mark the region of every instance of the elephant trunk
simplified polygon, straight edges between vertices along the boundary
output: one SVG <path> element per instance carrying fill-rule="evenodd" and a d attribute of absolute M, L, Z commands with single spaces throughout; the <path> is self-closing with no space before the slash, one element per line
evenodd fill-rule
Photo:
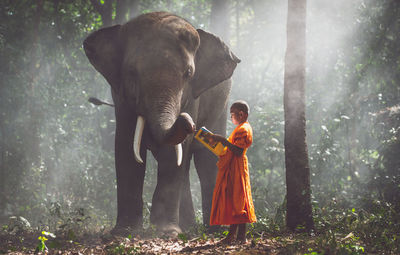
<path fill-rule="evenodd" d="M 168 129 L 164 129 L 163 133 L 161 134 L 163 137 L 163 143 L 170 144 L 174 145 L 183 142 L 187 135 L 193 133 L 195 130 L 195 125 L 191 117 L 188 113 L 180 113 L 178 117 L 172 126 Z"/>
<path fill-rule="evenodd" d="M 153 95 L 151 100 L 147 100 L 144 102 L 146 106 L 146 120 L 149 126 L 148 126 L 155 141 L 159 144 L 168 144 L 173 145 L 181 143 L 185 139 L 188 134 L 193 133 L 195 129 L 195 125 L 191 117 L 188 113 L 180 113 L 181 106 L 180 104 L 182 93 L 170 88 L 173 85 L 164 85 L 163 89 L 167 92 L 160 95 Z"/>
<path fill-rule="evenodd" d="M 166 144 L 171 145 L 178 145 L 183 142 L 187 135 L 193 133 L 195 129 L 195 125 L 190 115 L 186 113 L 179 113 L 181 108 L 180 102 L 182 98 L 183 91 L 178 90 L 184 86 L 176 81 L 176 77 L 164 73 L 162 73 L 157 76 L 157 80 L 151 80 L 155 77 L 142 77 L 141 83 L 146 84 L 147 88 L 151 86 L 152 90 L 141 90 L 142 94 L 140 102 L 136 102 L 138 106 L 138 111 L 139 115 L 137 123 L 137 129 L 135 133 L 135 144 L 137 144 L 135 155 L 137 161 L 141 162 L 139 153 L 140 145 L 139 136 L 142 135 L 144 124 L 146 121 L 146 130 L 150 130 L 153 139 L 157 144 L 162 145 Z M 182 148 L 176 147 L 178 159 L 181 158 L 182 152 Z"/>
<path fill-rule="evenodd" d="M 173 124 L 168 127 L 168 121 L 160 121 L 161 125 L 156 125 L 159 130 L 152 131 L 157 141 L 161 144 L 169 144 L 174 145 L 177 157 L 177 165 L 180 166 L 182 161 L 182 146 L 181 144 L 188 134 L 193 133 L 195 129 L 195 126 L 193 121 L 189 114 L 185 113 L 181 113 Z M 140 149 L 142 136 L 145 124 L 145 120 L 142 116 L 138 116 L 137 120 L 133 146 L 135 158 L 138 163 L 144 163 L 140 155 Z M 149 123 L 150 127 L 151 129 L 151 123 Z"/>

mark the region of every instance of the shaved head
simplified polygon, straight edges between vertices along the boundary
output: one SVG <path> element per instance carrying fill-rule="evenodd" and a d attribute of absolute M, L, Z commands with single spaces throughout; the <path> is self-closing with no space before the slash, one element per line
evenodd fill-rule
<path fill-rule="evenodd" d="M 231 106 L 231 109 L 236 109 L 234 110 L 242 111 L 246 114 L 248 115 L 250 113 L 250 109 L 248 103 L 243 100 L 237 100 L 239 101 L 235 101 Z"/>

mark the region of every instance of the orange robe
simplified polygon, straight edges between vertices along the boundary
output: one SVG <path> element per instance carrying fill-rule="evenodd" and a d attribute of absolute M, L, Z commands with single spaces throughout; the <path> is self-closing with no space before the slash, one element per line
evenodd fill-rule
<path fill-rule="evenodd" d="M 251 194 L 251 190 L 248 166 L 248 160 L 246 155 L 247 149 L 252 144 L 252 128 L 248 122 L 243 123 L 238 125 L 229 137 L 228 141 L 237 146 L 244 149 L 242 156 L 236 156 L 231 150 L 227 149 L 225 154 L 221 155 L 217 164 L 219 169 L 213 195 L 212 206 L 210 218 L 210 225 L 226 225 L 248 223 L 256 222 L 256 218 Z"/>

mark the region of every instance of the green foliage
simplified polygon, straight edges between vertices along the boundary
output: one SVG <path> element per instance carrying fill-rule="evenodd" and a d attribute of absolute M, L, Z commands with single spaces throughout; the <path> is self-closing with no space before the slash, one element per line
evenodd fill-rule
<path fill-rule="evenodd" d="M 341 208 L 315 208 L 315 218 L 316 228 L 323 233 L 318 241 L 320 247 L 328 246 L 334 248 L 352 248 L 368 247 L 369 251 L 373 252 L 384 251 L 389 251 L 398 252 L 400 248 L 400 243 L 398 239 L 398 230 L 400 222 L 398 214 L 394 209 L 394 205 L 383 204 L 377 201 L 371 204 L 368 210 L 362 209 L 358 210 L 354 208 L 345 211 Z M 337 235 L 341 235 L 348 233 L 347 237 L 342 238 L 344 242 L 339 245 L 335 238 Z M 360 242 L 364 244 L 360 246 Z"/>
<path fill-rule="evenodd" d="M 48 250 L 47 246 L 45 245 L 45 241 L 48 240 L 48 239 L 42 236 L 41 236 L 37 239 L 39 239 L 39 242 L 37 246 L 35 251 L 38 252 L 43 252 Z"/>
<path fill-rule="evenodd" d="M 10 213 L 24 215 L 30 215 L 29 220 L 37 225 L 44 219 L 43 215 L 50 213 L 49 206 L 57 201 L 64 207 L 87 207 L 88 201 L 92 201 L 90 206 L 97 210 L 99 218 L 114 214 L 115 202 L 114 198 L 115 184 L 113 154 L 102 137 L 110 136 L 102 125 L 113 125 L 103 111 L 87 104 L 86 98 L 90 95 L 107 93 L 108 89 L 103 80 L 88 68 L 88 63 L 81 48 L 82 40 L 88 31 L 97 27 L 92 21 L 93 15 L 84 1 L 77 1 L 72 4 L 45 2 L 41 14 L 36 13 L 37 6 L 28 4 L 21 6 L 20 2 L 6 1 L 1 4 L 0 14 L 7 27 L 0 31 L 5 39 L 4 47 L 0 48 L 0 58 L 2 62 L 0 72 L 5 85 L 1 87 L 0 113 L 2 117 L 0 124 L 0 140 L 2 157 L 0 194 L 2 202 L 1 213 Z"/>
<path fill-rule="evenodd" d="M 188 238 L 186 234 L 184 233 L 179 233 L 178 235 L 178 239 L 179 239 L 184 243 L 186 243 L 188 240 Z"/>

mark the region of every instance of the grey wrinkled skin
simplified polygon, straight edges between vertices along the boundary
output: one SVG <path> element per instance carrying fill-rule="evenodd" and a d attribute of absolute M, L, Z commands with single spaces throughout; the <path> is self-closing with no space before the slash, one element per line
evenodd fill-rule
<path fill-rule="evenodd" d="M 157 186 L 153 196 L 150 221 L 165 233 L 179 233 L 182 228 L 187 228 L 195 223 L 194 213 L 189 184 L 189 166 L 192 155 L 201 184 L 203 217 L 204 223 L 208 225 L 212 195 L 217 171 L 216 162 L 218 158 L 193 139 L 194 126 L 199 127 L 204 126 L 220 134 L 225 134 L 227 111 L 227 100 L 231 86 L 230 78 L 239 60 L 218 37 L 194 27 L 182 18 L 166 12 L 155 12 L 141 15 L 125 24 L 101 29 L 88 36 L 84 42 L 84 50 L 90 62 L 106 79 L 111 86 L 116 118 L 115 157 L 117 184 L 117 197 L 118 211 L 115 229 L 141 229 L 143 222 L 143 203 L 142 196 L 147 150 L 151 151 L 158 162 Z M 145 126 L 140 151 L 144 164 L 135 161 L 132 147 L 134 132 L 138 114 L 145 118 Z M 183 160 L 181 166 L 177 166 L 174 145 L 182 142 L 183 150 Z"/>

